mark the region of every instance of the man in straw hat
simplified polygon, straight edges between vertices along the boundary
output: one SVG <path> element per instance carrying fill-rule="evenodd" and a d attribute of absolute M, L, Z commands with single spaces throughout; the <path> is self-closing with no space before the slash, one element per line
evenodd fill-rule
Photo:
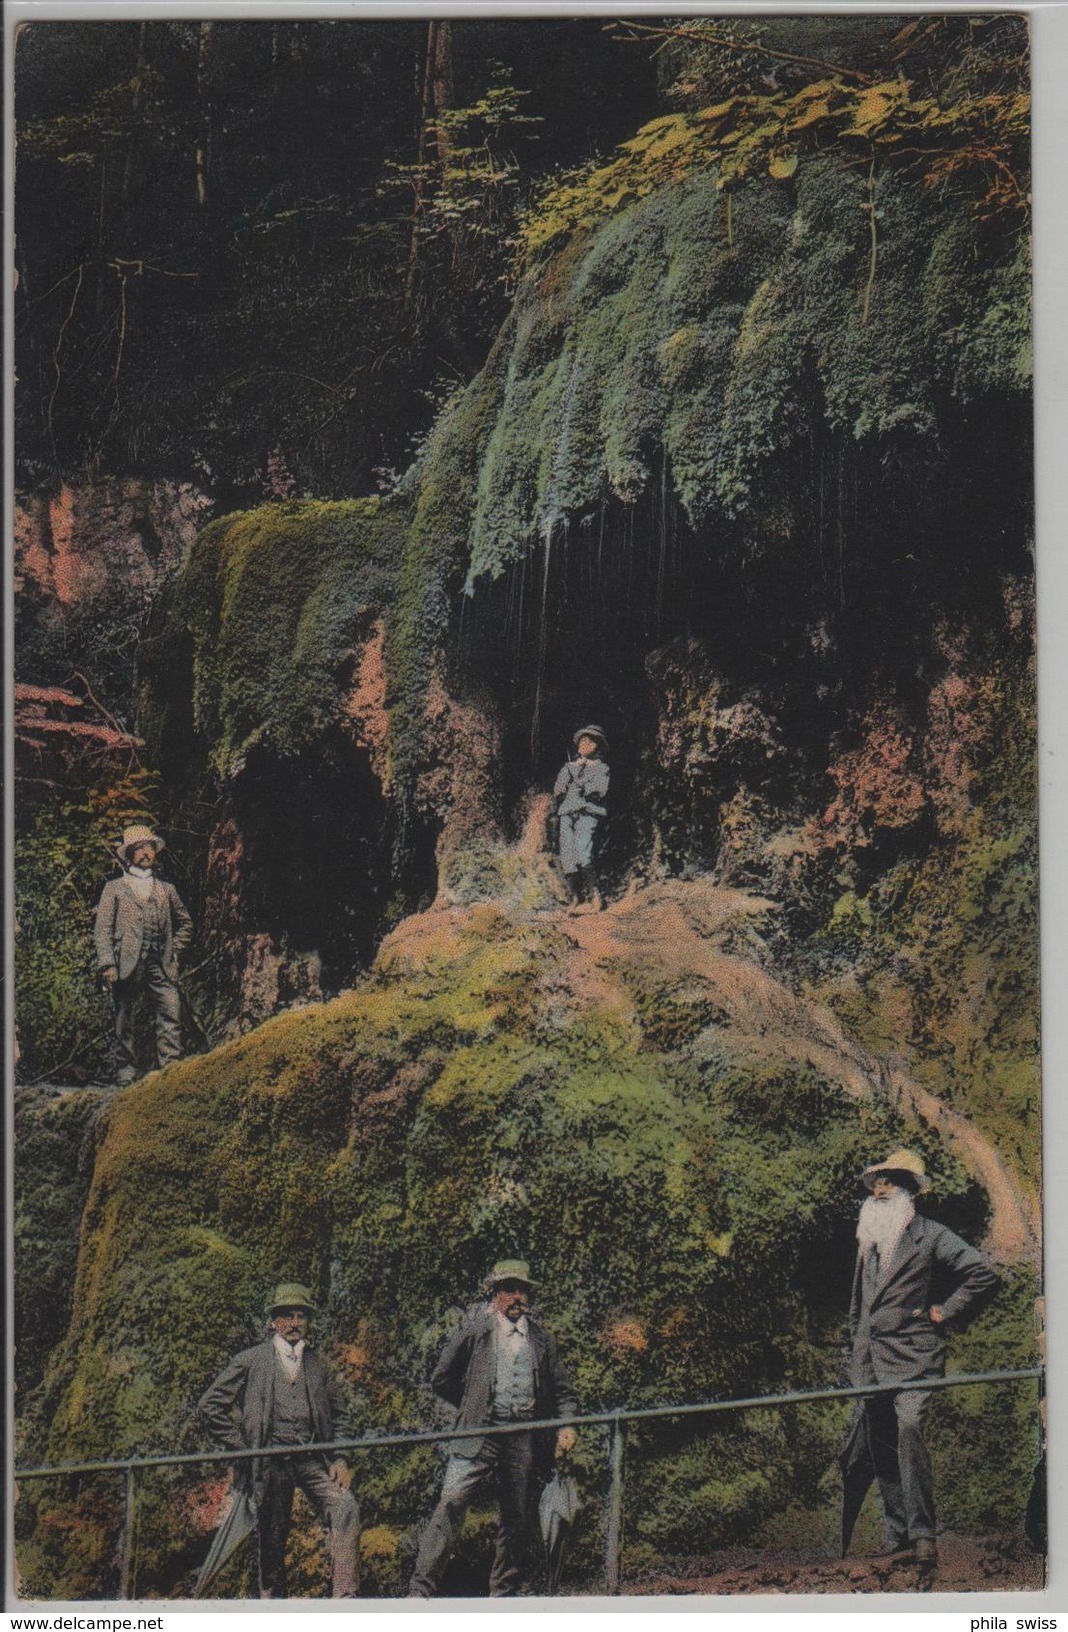
<path fill-rule="evenodd" d="M 490 1576 L 490 1597 L 513 1596 L 526 1584 L 531 1541 L 537 1521 L 535 1502 L 539 1486 L 548 1478 L 554 1458 L 570 1451 L 575 1441 L 575 1429 L 536 1430 L 537 1420 L 572 1416 L 577 1408 L 553 1338 L 530 1314 L 532 1286 L 528 1264 L 518 1259 L 497 1262 L 486 1282 L 486 1300 L 474 1308 L 446 1343 L 431 1380 L 434 1391 L 457 1410 L 456 1427 L 472 1427 L 471 1437 L 451 1441 L 441 1497 L 423 1535 L 408 1595 L 429 1598 L 437 1591 L 468 1507 L 489 1487 L 495 1486 L 499 1510 L 496 1550 Z M 476 1431 L 487 1424 L 529 1422 L 532 1430 L 486 1437 Z"/>
<path fill-rule="evenodd" d="M 601 911 L 603 904 L 594 863 L 595 840 L 598 827 L 607 815 L 605 801 L 609 788 L 608 746 L 604 731 L 597 725 L 586 725 L 575 731 L 573 739 L 578 758 L 568 760 L 560 771 L 553 788 L 559 821 L 558 855 L 569 896 L 575 910 Z"/>
<path fill-rule="evenodd" d="M 138 1075 L 133 1014 L 138 996 L 147 991 L 154 1009 L 157 1060 L 160 1067 L 181 1056 L 180 997 L 176 982 L 178 959 L 192 936 L 192 921 L 174 886 L 157 879 L 154 866 L 165 841 L 146 825 L 127 825 L 117 852 L 124 876 L 106 883 L 96 913 L 94 932 L 98 971 L 112 993 L 119 1058 L 118 1083 L 130 1083 Z"/>
<path fill-rule="evenodd" d="M 216 1442 L 227 1449 L 250 1449 L 269 1445 L 294 1446 L 294 1454 L 239 1462 L 237 1477 L 254 1510 L 258 1542 L 259 1586 L 261 1598 L 287 1597 L 285 1556 L 295 1490 L 299 1484 L 327 1531 L 332 1569 L 332 1597 L 354 1597 L 358 1591 L 359 1508 L 350 1490 L 351 1473 L 343 1453 L 301 1452 L 298 1447 L 352 1437 L 352 1425 L 339 1389 L 322 1358 L 305 1340 L 314 1306 L 307 1286 L 291 1282 L 277 1285 L 268 1306 L 267 1340 L 239 1353 L 223 1370 L 198 1402 L 198 1415 Z"/>
<path fill-rule="evenodd" d="M 857 1228 L 858 1247 L 850 1313 L 853 1385 L 911 1382 L 944 1374 L 946 1332 L 967 1312 L 972 1314 L 995 1290 L 999 1281 L 987 1258 L 947 1228 L 916 1212 L 915 1198 L 929 1188 L 922 1158 L 902 1148 L 860 1174 L 869 1193 L 860 1210 Z M 910 1553 L 918 1563 L 933 1567 L 937 1554 L 931 1465 L 923 1434 L 923 1415 L 930 1395 L 920 1389 L 868 1396 L 856 1421 L 854 1452 L 859 1449 L 878 1483 L 886 1525 L 888 1553 Z"/>

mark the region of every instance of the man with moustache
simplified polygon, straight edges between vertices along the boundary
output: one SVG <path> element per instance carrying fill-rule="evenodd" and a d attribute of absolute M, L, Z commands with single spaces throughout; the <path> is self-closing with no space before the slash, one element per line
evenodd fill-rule
<path fill-rule="evenodd" d="M 946 1332 L 967 1313 L 972 1314 L 995 1292 L 999 1281 L 987 1258 L 948 1229 L 916 1212 L 915 1197 L 929 1189 L 922 1158 L 901 1148 L 860 1174 L 870 1194 L 861 1207 L 857 1228 L 858 1247 L 850 1313 L 853 1385 L 907 1382 L 944 1375 Z M 878 1484 L 887 1532 L 887 1553 L 910 1553 L 918 1563 L 933 1567 L 938 1556 L 930 1458 L 923 1436 L 923 1417 L 930 1395 L 920 1389 L 871 1396 L 864 1401 L 858 1426 L 866 1436 L 868 1456 Z"/>
<path fill-rule="evenodd" d="M 269 1446 L 293 1446 L 293 1455 L 241 1460 L 237 1477 L 247 1490 L 257 1523 L 260 1598 L 287 1597 L 285 1558 L 295 1488 L 301 1487 L 327 1532 L 332 1569 L 332 1597 L 354 1597 L 358 1591 L 359 1508 L 350 1490 L 352 1476 L 344 1455 L 302 1452 L 300 1446 L 352 1437 L 352 1427 L 337 1384 L 317 1352 L 305 1342 L 314 1307 L 308 1288 L 296 1282 L 277 1285 L 268 1307 L 267 1340 L 238 1353 L 199 1400 L 198 1415 L 217 1443 L 231 1450 Z"/>
<path fill-rule="evenodd" d="M 154 1013 L 157 1062 L 160 1068 L 181 1057 L 181 1001 L 177 982 L 178 960 L 192 937 L 192 921 L 174 886 L 159 879 L 154 870 L 165 841 L 146 825 L 127 825 L 117 851 L 124 875 L 105 884 L 96 912 L 94 935 L 98 972 L 112 996 L 119 1065 L 116 1081 L 125 1086 L 137 1077 L 134 1013 L 138 997 L 145 992 L 150 997 Z"/>
<path fill-rule="evenodd" d="M 475 1429 L 470 1437 L 449 1442 L 449 1455 L 441 1497 L 423 1535 L 408 1596 L 432 1597 L 439 1587 L 467 1509 L 483 1491 L 495 1485 L 499 1511 L 498 1535 L 489 1584 L 490 1597 L 514 1596 L 526 1584 L 536 1493 L 550 1473 L 553 1458 L 570 1452 L 576 1437 L 574 1428 L 537 1431 L 536 1421 L 574 1415 L 576 1405 L 553 1338 L 532 1316 L 530 1267 L 521 1260 L 503 1260 L 495 1265 L 486 1283 L 486 1300 L 471 1311 L 445 1345 L 431 1380 L 434 1391 L 457 1410 L 456 1426 Z M 476 1430 L 489 1424 L 530 1421 L 531 1431 L 485 1437 Z"/>

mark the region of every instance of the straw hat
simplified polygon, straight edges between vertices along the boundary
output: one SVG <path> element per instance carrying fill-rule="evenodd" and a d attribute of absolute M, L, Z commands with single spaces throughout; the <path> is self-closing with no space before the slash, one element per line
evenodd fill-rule
<path fill-rule="evenodd" d="M 514 1280 L 521 1282 L 527 1286 L 532 1287 L 529 1263 L 516 1259 L 507 1259 L 496 1262 L 487 1279 L 488 1286 L 492 1288 L 505 1281 Z"/>
<path fill-rule="evenodd" d="M 859 1176 L 870 1191 L 879 1176 L 886 1176 L 919 1194 L 926 1192 L 930 1187 L 922 1157 L 905 1149 L 899 1149 L 892 1152 L 883 1162 L 869 1166 Z"/>
<path fill-rule="evenodd" d="M 131 850 L 141 843 L 151 843 L 155 848 L 157 854 L 165 848 L 165 841 L 147 825 L 131 825 L 124 828 L 122 841 L 116 848 L 116 853 L 124 863 L 127 859 Z"/>

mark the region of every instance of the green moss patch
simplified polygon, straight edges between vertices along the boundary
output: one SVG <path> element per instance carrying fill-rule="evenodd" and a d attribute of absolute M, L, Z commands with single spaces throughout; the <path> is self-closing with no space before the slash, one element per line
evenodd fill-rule
<path fill-rule="evenodd" d="M 392 596 L 406 537 L 407 509 L 402 500 L 363 499 L 331 503 L 315 500 L 291 500 L 213 521 L 198 537 L 170 598 L 166 621 L 173 641 L 183 629 L 192 633 L 195 723 L 220 769 L 254 742 L 264 742 L 285 753 L 316 739 L 335 717 L 347 665 Z M 153 698 L 144 700 L 151 718 Z"/>

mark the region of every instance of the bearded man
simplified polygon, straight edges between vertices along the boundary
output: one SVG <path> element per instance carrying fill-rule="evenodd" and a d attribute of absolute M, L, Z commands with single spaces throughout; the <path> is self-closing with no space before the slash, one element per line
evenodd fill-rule
<path fill-rule="evenodd" d="M 119 1065 L 116 1081 L 125 1086 L 138 1076 L 134 1014 L 139 995 L 147 993 L 152 1003 L 155 1022 L 156 1059 L 160 1068 L 181 1057 L 181 1001 L 177 982 L 178 960 L 192 937 L 192 920 L 173 885 L 160 880 L 155 873 L 158 855 L 165 848 L 164 840 L 147 825 L 127 826 L 117 850 L 124 877 L 106 882 L 96 912 L 94 935 L 98 972 L 112 996 Z"/>
<path fill-rule="evenodd" d="M 967 1313 L 971 1314 L 996 1291 L 998 1279 L 986 1257 L 945 1227 L 916 1212 L 915 1198 L 929 1188 L 922 1159 L 908 1150 L 898 1150 L 860 1175 L 870 1194 L 861 1207 L 857 1228 L 858 1247 L 850 1313 L 853 1385 L 909 1382 L 944 1375 L 946 1332 Z M 918 1563 L 933 1566 L 938 1556 L 930 1458 L 923 1435 L 923 1416 L 930 1395 L 920 1389 L 867 1397 L 857 1425 L 866 1437 L 868 1458 L 878 1484 L 886 1527 L 888 1553 L 911 1553 Z"/>

